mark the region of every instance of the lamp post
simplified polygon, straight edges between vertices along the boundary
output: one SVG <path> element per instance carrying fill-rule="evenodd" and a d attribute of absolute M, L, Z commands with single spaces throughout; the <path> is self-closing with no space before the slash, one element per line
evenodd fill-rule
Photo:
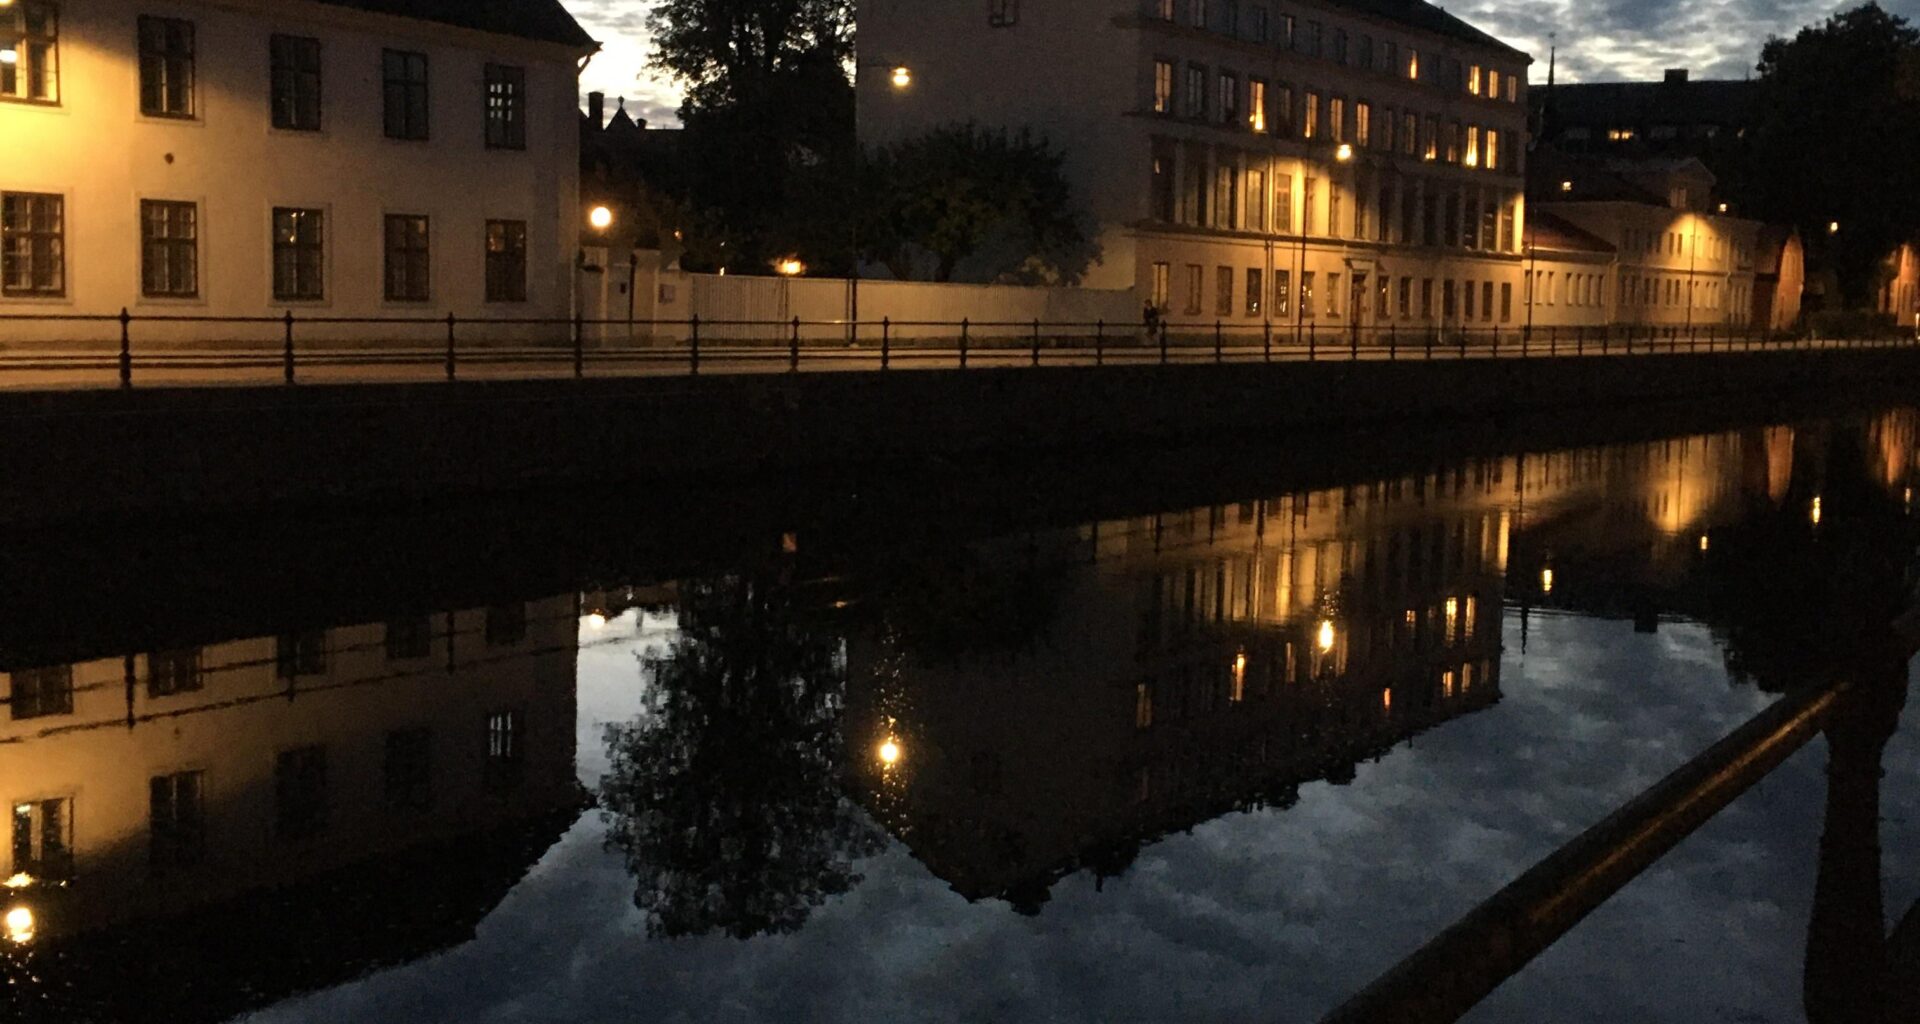
<path fill-rule="evenodd" d="M 859 316 L 859 288 L 861 255 L 859 247 L 859 207 L 864 200 L 864 167 L 856 165 L 854 181 L 854 200 L 856 208 L 850 215 L 848 224 L 850 241 L 847 312 L 849 346 L 857 345 Z M 915 73 L 910 65 L 885 58 L 856 63 L 856 97 L 858 93 L 857 80 L 860 69 L 875 68 L 885 70 L 890 88 L 898 94 L 911 88 L 915 81 Z M 857 158 L 864 165 L 865 150 L 856 137 Z"/>

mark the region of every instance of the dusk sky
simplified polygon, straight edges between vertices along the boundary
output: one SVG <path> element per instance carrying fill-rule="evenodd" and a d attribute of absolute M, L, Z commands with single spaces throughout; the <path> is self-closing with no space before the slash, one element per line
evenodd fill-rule
<path fill-rule="evenodd" d="M 1762 41 L 1771 34 L 1787 34 L 1857 1 L 1837 3 L 1830 0 L 1472 0 L 1445 6 L 1473 24 L 1535 55 L 1532 79 L 1545 81 L 1549 32 L 1558 32 L 1560 81 L 1598 81 L 1657 77 L 1664 67 L 1688 67 L 1696 78 L 1741 78 L 1752 70 Z M 562 0 L 589 32 L 606 45 L 584 75 L 583 89 L 605 91 L 610 97 L 625 96 L 630 113 L 656 125 L 672 123 L 680 98 L 677 88 L 645 67 L 649 53 L 645 20 L 650 0 Z M 1886 9 L 1910 19 L 1920 18 L 1920 0 L 1881 0 Z"/>

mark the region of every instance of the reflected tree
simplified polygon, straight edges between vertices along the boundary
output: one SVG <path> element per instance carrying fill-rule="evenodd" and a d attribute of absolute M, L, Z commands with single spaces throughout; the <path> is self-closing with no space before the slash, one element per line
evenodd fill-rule
<path fill-rule="evenodd" d="M 642 716 L 607 730 L 611 767 L 600 788 L 609 846 L 620 851 L 637 882 L 635 898 L 654 936 L 677 937 L 720 932 L 740 938 L 797 931 L 815 908 L 861 881 L 855 864 L 881 847 L 882 834 L 840 791 L 845 667 L 839 639 L 812 615 L 793 584 L 777 573 L 688 583 L 680 593 L 680 633 L 666 654 L 645 664 L 650 683 Z"/>

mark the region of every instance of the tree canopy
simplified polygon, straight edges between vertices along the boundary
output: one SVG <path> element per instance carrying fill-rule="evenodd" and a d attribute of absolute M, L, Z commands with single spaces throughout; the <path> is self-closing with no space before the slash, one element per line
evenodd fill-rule
<path fill-rule="evenodd" d="M 824 58 L 837 65 L 846 61 L 853 51 L 853 0 L 659 0 L 647 19 L 654 46 L 652 64 L 687 85 L 687 104 L 695 110 L 763 100 L 775 94 L 794 74 Z"/>
<path fill-rule="evenodd" d="M 1789 39 L 1775 38 L 1765 43 L 1758 66 L 1761 94 L 1749 166 L 1752 211 L 1765 219 L 1794 224 L 1836 275 L 1848 306 L 1870 306 L 1888 252 L 1920 232 L 1920 192 L 1909 179 L 1920 160 L 1920 34 L 1905 20 L 1869 3 L 1836 14 Z"/>

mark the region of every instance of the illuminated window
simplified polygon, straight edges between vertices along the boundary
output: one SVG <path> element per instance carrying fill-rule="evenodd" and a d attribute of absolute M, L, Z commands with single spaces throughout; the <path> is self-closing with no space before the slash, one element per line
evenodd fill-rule
<path fill-rule="evenodd" d="M 73 871 L 71 801 L 63 797 L 22 802 L 14 805 L 12 817 L 12 872 L 50 880 L 70 879 Z"/>
<path fill-rule="evenodd" d="M 1302 137 L 1310 140 L 1319 137 L 1320 97 L 1316 92 L 1309 90 L 1304 95 Z"/>
<path fill-rule="evenodd" d="M 1328 124 L 1332 140 L 1337 143 L 1346 141 L 1347 132 L 1346 103 L 1345 99 L 1341 97 L 1333 97 L 1329 99 Z"/>
<path fill-rule="evenodd" d="M 1276 270 L 1274 280 L 1273 310 L 1276 317 L 1283 320 L 1291 316 L 1291 270 Z"/>
<path fill-rule="evenodd" d="M 1249 80 L 1249 90 L 1248 103 L 1250 128 L 1257 133 L 1267 132 L 1267 83 L 1259 78 Z"/>
<path fill-rule="evenodd" d="M 1238 171 L 1230 161 L 1224 161 L 1216 167 L 1215 178 L 1213 226 L 1229 230 L 1237 229 Z"/>
<path fill-rule="evenodd" d="M 0 193 L 0 293 L 9 296 L 64 296 L 64 199 L 60 195 L 17 192 Z"/>
<path fill-rule="evenodd" d="M 152 652 L 147 655 L 148 669 L 148 696 L 154 698 L 197 691 L 203 688 L 200 648 L 186 648 L 176 650 Z"/>
<path fill-rule="evenodd" d="M 1409 47 L 1406 66 L 1406 77 L 1410 80 L 1418 80 L 1420 76 L 1420 56 L 1418 50 Z"/>
<path fill-rule="evenodd" d="M 385 298 L 389 301 L 428 301 L 430 288 L 429 218 L 419 215 L 387 215 L 384 219 L 384 240 Z"/>
<path fill-rule="evenodd" d="M 1293 191 L 1293 176 L 1291 172 L 1284 172 L 1276 175 L 1274 185 L 1273 216 L 1275 231 L 1290 232 L 1294 230 Z"/>
<path fill-rule="evenodd" d="M 429 139 L 428 60 L 425 54 L 387 49 L 382 54 L 383 96 L 383 116 L 385 135 L 390 138 L 406 140 L 424 140 Z"/>
<path fill-rule="evenodd" d="M 1482 95 L 1483 81 L 1483 71 L 1480 65 L 1475 64 L 1470 66 L 1468 76 L 1467 91 L 1471 94 L 1477 96 Z"/>
<path fill-rule="evenodd" d="M 1609 141 L 1618 142 L 1630 141 L 1636 137 L 1636 131 L 1631 128 L 1614 128 L 1607 131 Z"/>
<path fill-rule="evenodd" d="M 489 220 L 486 226 L 485 298 L 489 302 L 525 302 L 527 298 L 526 278 L 527 228 L 525 221 Z"/>
<path fill-rule="evenodd" d="M 1246 271 L 1245 280 L 1245 315 L 1249 317 L 1259 317 L 1262 312 L 1265 287 L 1263 270 L 1255 268 L 1251 268 Z"/>
<path fill-rule="evenodd" d="M 141 204 L 142 268 L 143 294 L 148 297 L 193 298 L 198 292 L 197 269 L 197 205 L 191 202 L 143 200 Z"/>
<path fill-rule="evenodd" d="M 1170 265 L 1165 261 L 1153 263 L 1151 303 L 1156 310 L 1166 310 L 1170 305 Z"/>
<path fill-rule="evenodd" d="M 1301 278 L 1299 300 L 1299 314 L 1306 318 L 1313 318 L 1315 314 L 1314 302 L 1315 276 L 1314 271 L 1302 271 Z"/>
<path fill-rule="evenodd" d="M 11 675 L 10 714 L 12 719 L 19 720 L 73 713 L 73 685 L 71 665 L 59 665 L 14 671 Z"/>
<path fill-rule="evenodd" d="M 1173 86 L 1173 66 L 1171 62 L 1162 60 L 1155 60 L 1154 66 L 1153 102 L 1152 109 L 1155 114 L 1168 114 L 1172 112 Z"/>
<path fill-rule="evenodd" d="M 433 802 L 432 779 L 432 732 L 423 726 L 389 731 L 384 738 L 383 785 L 385 806 L 391 810 L 417 812 L 429 809 Z"/>
<path fill-rule="evenodd" d="M 1326 278 L 1326 312 L 1329 317 L 1337 318 L 1341 317 L 1341 275 L 1337 273 L 1327 273 Z"/>
<path fill-rule="evenodd" d="M 1355 124 L 1354 141 L 1356 145 L 1363 148 L 1368 147 L 1372 144 L 1372 129 L 1371 125 L 1372 115 L 1371 105 L 1364 101 L 1355 103 Z"/>
<path fill-rule="evenodd" d="M 1466 167 L 1475 167 L 1479 165 L 1480 128 L 1476 125 L 1471 125 L 1466 128 L 1466 140 L 1464 162 Z"/>
<path fill-rule="evenodd" d="M 993 27 L 1009 27 L 1017 24 L 1019 15 L 1019 7 L 1018 0 L 989 0 L 988 24 Z"/>
<path fill-rule="evenodd" d="M 524 757 L 523 715 L 518 711 L 509 709 L 490 713 L 486 719 L 486 752 L 484 779 L 487 788 L 496 790 L 517 785 L 523 777 Z"/>
<path fill-rule="evenodd" d="M 324 297 L 324 211 L 315 209 L 277 208 L 273 212 L 273 296 L 280 300 L 317 300 Z"/>
<path fill-rule="evenodd" d="M 189 118 L 194 117 L 195 63 L 193 23 L 180 19 L 140 16 L 138 22 L 140 109 L 142 114 L 158 117 Z"/>
<path fill-rule="evenodd" d="M 198 770 L 151 777 L 150 782 L 149 836 L 149 863 L 155 871 L 191 866 L 202 862 L 205 847 L 204 776 Z"/>
<path fill-rule="evenodd" d="M 0 100 L 57 103 L 60 97 L 58 73 L 58 13 L 54 4 L 37 0 L 24 0 L 13 5 L 11 9 L 0 9 L 0 53 L 12 54 L 11 61 L 0 61 Z"/>
<path fill-rule="evenodd" d="M 1484 166 L 1488 169 L 1495 170 L 1499 169 L 1499 150 L 1498 143 L 1500 132 L 1490 128 L 1485 133 L 1485 144 Z"/>
<path fill-rule="evenodd" d="M 275 765 L 275 837 L 283 841 L 298 841 L 313 838 L 326 831 L 329 815 L 329 804 L 326 749 L 316 745 L 279 752 Z"/>
<path fill-rule="evenodd" d="M 275 34 L 270 39 L 270 106 L 273 127 L 281 130 L 318 131 L 321 127 L 321 48 L 318 39 Z"/>
<path fill-rule="evenodd" d="M 526 104 L 527 96 L 525 70 L 520 67 L 488 63 L 485 68 L 486 112 L 485 143 L 488 149 L 524 149 L 526 145 Z"/>

